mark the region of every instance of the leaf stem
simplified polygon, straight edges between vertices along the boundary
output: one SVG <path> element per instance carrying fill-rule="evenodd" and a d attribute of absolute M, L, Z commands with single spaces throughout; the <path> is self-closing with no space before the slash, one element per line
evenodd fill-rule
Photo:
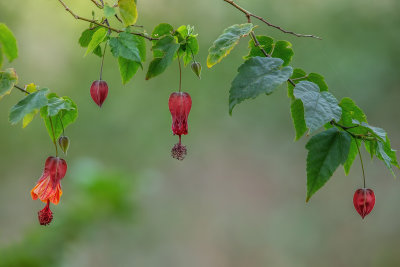
<path fill-rule="evenodd" d="M 13 86 L 22 92 L 26 93 L 27 94 L 31 94 L 23 88 L 16 85 Z"/>
<path fill-rule="evenodd" d="M 56 157 L 58 157 L 58 150 L 56 142 L 55 138 L 56 139 L 53 125 L 51 116 L 49 116 L 50 123 L 52 131 L 53 137 L 53 143 L 55 147 L 56 153 Z"/>
<path fill-rule="evenodd" d="M 362 169 L 363 177 L 363 183 L 365 189 L 366 187 L 366 180 L 365 175 L 364 166 L 363 162 L 362 157 L 359 146 L 358 141 L 355 139 L 356 144 L 360 160 Z"/>
<path fill-rule="evenodd" d="M 179 52 L 178 50 L 177 54 L 178 58 L 179 74 L 179 92 L 181 92 L 182 78 L 182 71 L 180 59 Z"/>

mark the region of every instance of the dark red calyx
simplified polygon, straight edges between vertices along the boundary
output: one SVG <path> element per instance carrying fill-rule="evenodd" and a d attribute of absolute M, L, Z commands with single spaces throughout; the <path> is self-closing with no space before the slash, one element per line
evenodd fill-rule
<path fill-rule="evenodd" d="M 51 210 L 50 211 L 49 202 L 43 209 L 38 212 L 38 217 L 40 225 L 46 225 L 50 224 L 53 219 L 53 214 Z"/>
<path fill-rule="evenodd" d="M 96 104 L 97 104 L 100 108 L 107 97 L 108 93 L 108 86 L 106 82 L 102 80 L 97 80 L 93 82 L 90 89 L 90 93 L 92 98 Z"/>
<path fill-rule="evenodd" d="M 184 159 L 187 154 L 187 151 L 186 146 L 185 146 L 180 143 L 178 143 L 174 145 L 171 151 L 171 155 L 172 157 L 181 161 Z"/>
<path fill-rule="evenodd" d="M 174 135 L 188 135 L 188 118 L 190 110 L 191 110 L 192 102 L 191 98 L 189 94 L 185 92 L 175 92 L 170 95 L 169 102 L 169 109 L 171 113 L 172 117 L 172 130 Z"/>
<path fill-rule="evenodd" d="M 48 174 L 55 185 L 64 177 L 67 171 L 67 164 L 65 160 L 58 157 L 54 157 L 50 156 L 51 157 L 48 157 L 45 163 L 45 168 L 44 173 Z"/>
<path fill-rule="evenodd" d="M 375 204 L 375 196 L 373 190 L 364 188 L 356 190 L 356 191 L 353 198 L 353 203 L 356 210 L 361 216 L 363 219 L 367 215 L 372 211 Z"/>

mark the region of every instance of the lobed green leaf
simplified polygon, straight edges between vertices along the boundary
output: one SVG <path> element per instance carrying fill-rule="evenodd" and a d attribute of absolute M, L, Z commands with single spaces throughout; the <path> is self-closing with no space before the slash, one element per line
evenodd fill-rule
<path fill-rule="evenodd" d="M 288 66 L 282 68 L 283 60 L 277 58 L 257 57 L 253 57 L 243 63 L 238 69 L 238 73 L 234 80 L 233 80 L 229 94 L 229 113 L 231 114 L 234 107 L 246 99 L 253 99 L 262 93 L 269 95 L 280 85 L 286 81 L 292 75 L 292 68 Z"/>
<path fill-rule="evenodd" d="M 28 114 L 47 105 L 48 104 L 48 100 L 46 96 L 48 94 L 49 90 L 49 89 L 45 88 L 37 91 L 26 96 L 10 109 L 9 120 L 11 124 L 15 124 L 19 122 L 21 120 Z"/>

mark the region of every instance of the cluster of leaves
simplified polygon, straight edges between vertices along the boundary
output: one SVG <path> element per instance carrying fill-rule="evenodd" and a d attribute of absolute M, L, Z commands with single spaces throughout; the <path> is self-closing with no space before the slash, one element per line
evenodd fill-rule
<path fill-rule="evenodd" d="M 117 58 L 122 82 L 124 84 L 128 83 L 136 73 L 139 68 L 143 69 L 143 64 L 146 60 L 146 38 L 151 40 L 153 58 L 148 68 L 146 76 L 146 81 L 163 73 L 172 62 L 178 57 L 182 58 L 185 66 L 192 61 L 199 50 L 197 36 L 194 32 L 194 28 L 189 25 L 183 25 L 175 29 L 170 24 L 164 23 L 157 25 L 150 36 L 141 26 L 135 25 L 138 15 L 136 1 L 130 0 L 120 0 L 116 6 L 110 6 L 106 4 L 102 8 L 102 13 L 97 21 L 106 25 L 112 22 L 120 23 L 122 28 L 115 31 L 111 31 L 105 27 L 99 26 L 93 27 L 92 23 L 82 34 L 79 40 L 79 44 L 86 49 L 85 55 L 92 53 L 98 56 L 103 56 L 101 45 L 104 43 L 105 50 L 108 44 L 111 50 L 112 55 Z M 118 13 L 119 13 L 122 19 L 119 19 Z"/>
<path fill-rule="evenodd" d="M 24 129 L 30 123 L 39 112 L 43 119 L 48 132 L 53 142 L 62 134 L 65 128 L 76 120 L 78 114 L 76 105 L 69 97 L 59 97 L 54 93 L 50 93 L 49 89 L 45 88 L 41 89 L 33 83 L 27 85 L 23 88 L 17 87 L 18 81 L 18 76 L 14 68 L 8 68 L 0 72 L 0 99 L 9 94 L 14 90 L 21 90 L 25 95 L 20 101 L 11 108 L 9 115 L 9 120 L 11 124 L 16 124 L 21 121 Z M 4 24 L 0 24 L 0 70 L 3 57 L 3 53 L 7 57 L 10 62 L 17 58 L 18 54 L 18 48 L 16 39 L 10 29 Z"/>
<path fill-rule="evenodd" d="M 289 65 L 294 54 L 290 43 L 286 41 L 276 41 L 272 38 L 267 36 L 254 36 L 254 25 L 250 23 L 233 25 L 227 28 L 216 40 L 210 48 L 207 60 L 207 67 L 211 68 L 229 54 L 241 38 L 250 35 L 249 52 L 244 58 L 245 62 L 238 68 L 238 73 L 232 82 L 229 94 L 229 109 L 230 115 L 236 105 L 248 99 L 253 99 L 262 94 L 270 95 L 282 85 L 287 83 L 288 96 L 291 101 L 290 109 L 296 134 L 295 141 L 306 135 L 312 134 L 321 129 L 323 130 L 312 137 L 306 145 L 308 151 L 307 162 L 307 200 L 329 180 L 339 165 L 343 165 L 347 176 L 352 164 L 358 153 L 362 142 L 371 156 L 382 160 L 394 176 L 393 166 L 400 168 L 396 156 L 396 152 L 391 147 L 389 138 L 383 129 L 368 125 L 365 113 L 349 98 L 343 98 L 340 102 L 328 91 L 328 87 L 322 75 L 315 73 L 307 73 L 301 69 L 294 69 Z"/>

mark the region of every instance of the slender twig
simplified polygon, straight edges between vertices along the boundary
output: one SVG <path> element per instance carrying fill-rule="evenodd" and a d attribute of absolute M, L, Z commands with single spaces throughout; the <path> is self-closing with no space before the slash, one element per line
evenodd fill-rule
<path fill-rule="evenodd" d="M 27 94 L 31 94 L 23 88 L 20 87 L 16 85 L 14 85 L 14 87 L 23 92 Z"/>
<path fill-rule="evenodd" d="M 363 176 L 363 183 L 365 189 L 366 187 L 366 180 L 365 175 L 364 166 L 360 150 L 359 145 L 357 140 L 355 140 L 359 156 L 361 164 Z"/>
<path fill-rule="evenodd" d="M 181 62 L 180 61 L 179 50 L 177 54 L 178 55 L 178 59 L 179 73 L 179 77 L 180 75 L 179 80 L 179 92 L 181 92 L 182 76 Z"/>
<path fill-rule="evenodd" d="M 60 2 L 67 12 L 69 12 L 75 19 L 85 21 L 108 29 L 114 32 L 119 33 L 124 32 L 124 31 L 111 27 L 107 25 L 102 24 L 93 19 L 84 18 L 75 14 L 62 0 L 57 0 Z M 154 38 L 141 33 L 129 32 L 134 35 L 140 36 L 150 41 L 156 40 L 160 40 L 158 38 Z"/>
<path fill-rule="evenodd" d="M 263 18 L 254 14 L 253 14 L 240 6 L 237 4 L 232 0 L 222 0 L 233 6 L 240 11 L 245 14 L 249 21 L 251 16 L 263 22 L 267 25 L 274 28 L 279 30 L 282 32 L 293 35 L 297 37 L 306 37 L 320 39 L 320 40 L 323 39 L 319 37 L 314 35 L 306 34 L 299 34 L 292 31 L 289 31 L 284 29 L 279 26 L 273 24 L 269 22 Z"/>
<path fill-rule="evenodd" d="M 91 0 L 91 2 L 93 2 L 98 8 L 103 9 L 103 5 L 99 3 L 95 0 Z"/>

